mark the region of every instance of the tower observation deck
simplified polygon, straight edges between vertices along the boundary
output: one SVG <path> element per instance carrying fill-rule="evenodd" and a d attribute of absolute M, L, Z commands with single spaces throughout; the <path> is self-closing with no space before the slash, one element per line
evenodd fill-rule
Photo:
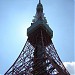
<path fill-rule="evenodd" d="M 52 41 L 53 33 L 52 29 L 51 29 L 47 23 L 47 21 L 45 17 L 44 16 L 43 9 L 43 5 L 42 5 L 40 0 L 39 1 L 38 5 L 37 3 L 36 13 L 30 27 L 27 30 L 27 34 L 28 38 L 20 54 L 16 60 L 13 64 L 7 71 L 4 75 L 70 75 L 69 73 L 63 64 L 54 46 Z"/>

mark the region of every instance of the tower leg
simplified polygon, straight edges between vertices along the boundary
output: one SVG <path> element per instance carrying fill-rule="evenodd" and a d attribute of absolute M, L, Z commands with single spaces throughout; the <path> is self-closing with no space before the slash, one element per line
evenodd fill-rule
<path fill-rule="evenodd" d="M 47 75 L 46 66 L 44 65 L 46 65 L 45 52 L 44 43 L 43 43 L 42 30 L 41 32 L 40 30 L 39 35 L 36 36 L 36 44 L 34 52 L 34 59 L 33 64 L 34 62 L 33 69 L 33 75 Z M 39 37 L 40 36 L 42 37 Z M 38 40 L 37 41 L 37 39 L 38 39 Z"/>

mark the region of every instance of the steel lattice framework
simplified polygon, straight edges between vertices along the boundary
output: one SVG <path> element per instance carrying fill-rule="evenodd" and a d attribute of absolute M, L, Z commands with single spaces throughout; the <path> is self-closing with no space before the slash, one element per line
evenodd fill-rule
<path fill-rule="evenodd" d="M 37 6 L 35 18 L 34 19 L 32 24 L 31 22 L 31 26 L 27 29 L 27 34 L 28 38 L 20 54 L 14 63 L 8 70 L 4 75 L 70 75 L 69 73 L 64 66 L 53 44 L 52 40 L 51 40 L 53 36 L 53 32 L 49 26 L 48 26 L 46 18 L 44 16 L 43 11 L 43 7 L 40 1 L 41 0 L 39 0 L 39 4 Z"/>
<path fill-rule="evenodd" d="M 33 72 L 33 68 L 32 68 L 34 64 L 33 61 L 34 57 L 33 53 L 34 55 L 34 52 L 35 48 L 27 41 L 23 48 L 23 49 L 17 59 L 14 63 L 10 68 L 4 75 L 33 75 L 32 72 Z M 45 54 L 46 60 L 46 64 L 44 64 L 44 68 L 46 65 L 47 69 L 47 73 L 50 73 L 47 75 L 52 75 L 53 73 L 56 74 L 54 73 L 58 74 L 59 72 L 59 75 L 69 75 L 68 71 L 66 69 L 60 59 L 54 46 L 52 42 L 51 44 L 44 48 L 46 52 Z M 35 74 L 38 75 L 40 75 L 41 69 L 44 69 L 42 68 L 41 68 L 39 73 Z M 38 66 L 37 64 L 37 68 L 39 68 L 42 66 L 38 67 Z M 36 63 L 39 64 L 39 62 Z"/>

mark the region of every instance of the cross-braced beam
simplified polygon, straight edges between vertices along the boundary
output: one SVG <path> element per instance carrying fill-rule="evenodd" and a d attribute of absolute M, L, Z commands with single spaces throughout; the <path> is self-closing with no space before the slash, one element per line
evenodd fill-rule
<path fill-rule="evenodd" d="M 36 59 L 36 62 L 37 60 L 35 67 L 36 65 L 36 69 L 33 69 L 34 63 L 33 62 L 34 58 L 34 54 L 33 56 L 35 49 L 28 41 L 27 41 L 23 48 L 23 49 L 17 59 L 14 63 L 4 75 L 33 75 L 33 72 L 37 70 L 38 68 L 39 70 L 39 72 L 36 72 L 36 75 L 41 75 L 42 72 L 45 72 L 44 68 L 46 68 L 46 71 L 48 75 L 56 74 L 61 75 L 70 75 L 64 66 L 58 55 L 58 54 L 53 44 L 54 43 L 52 43 L 46 47 L 44 47 L 45 51 L 45 54 L 44 59 L 46 60 L 46 64 L 45 62 L 44 67 L 41 66 L 41 62 L 43 62 L 43 60 L 37 61 L 39 59 Z M 39 66 L 40 64 L 40 68 Z"/>

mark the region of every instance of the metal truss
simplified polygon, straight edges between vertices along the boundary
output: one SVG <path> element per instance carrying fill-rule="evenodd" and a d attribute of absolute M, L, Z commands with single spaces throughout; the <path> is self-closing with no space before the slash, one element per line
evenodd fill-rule
<path fill-rule="evenodd" d="M 34 58 L 34 54 L 35 48 L 27 41 L 23 48 L 23 49 L 18 57 L 14 63 L 4 75 L 33 75 L 33 72 L 36 70 L 33 70 L 34 63 L 33 62 Z M 46 67 L 46 69 L 47 75 L 54 75 L 52 74 L 59 75 L 70 75 L 68 71 L 67 71 L 59 57 L 57 52 L 52 42 L 51 44 L 46 47 L 44 47 L 45 51 L 45 57 L 44 55 L 46 62 L 44 65 L 44 67 L 42 67 L 40 62 L 44 62 L 42 60 L 35 63 L 38 65 L 36 65 L 36 69 L 39 69 L 39 72 L 35 74 L 37 75 L 41 75 L 42 71 L 44 71 L 43 68 Z M 37 66 L 40 64 L 40 67 Z"/>
<path fill-rule="evenodd" d="M 52 42 L 51 44 L 46 47 L 46 54 L 49 61 L 51 61 L 52 64 L 54 68 L 54 72 L 55 70 L 54 75 L 56 73 L 58 75 L 71 75 L 69 73 L 63 64 L 60 58 L 59 57 L 59 56 Z"/>
<path fill-rule="evenodd" d="M 32 68 L 33 60 L 32 62 L 33 58 L 33 55 L 34 49 L 32 45 L 27 41 L 23 48 L 23 49 L 17 59 L 14 63 L 4 75 L 32 75 L 31 72 L 33 69 Z"/>

